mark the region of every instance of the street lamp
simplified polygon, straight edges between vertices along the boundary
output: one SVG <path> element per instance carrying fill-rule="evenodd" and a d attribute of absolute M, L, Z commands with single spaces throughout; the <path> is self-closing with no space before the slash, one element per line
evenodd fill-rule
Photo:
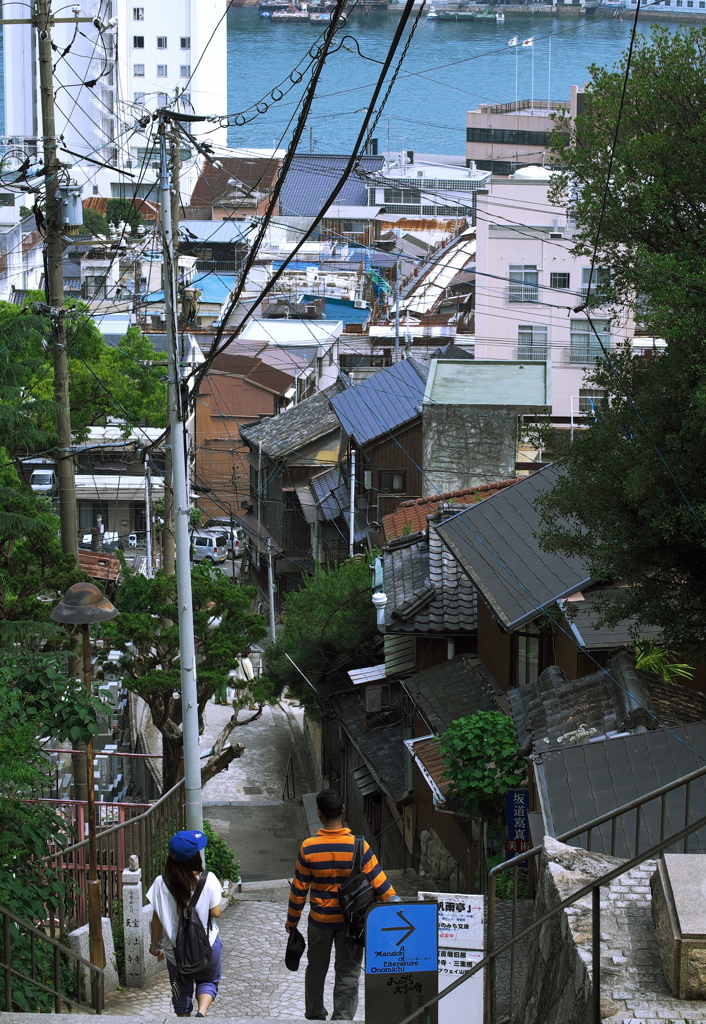
<path fill-rule="evenodd" d="M 89 624 L 111 620 L 120 613 L 95 585 L 83 581 L 70 587 L 61 601 L 51 612 L 51 618 L 56 622 L 81 625 L 82 637 L 84 682 L 89 695 L 92 691 Z M 86 745 L 88 838 L 88 861 L 89 875 L 87 891 L 87 899 L 90 951 L 90 962 L 101 968 L 105 967 L 105 955 L 102 932 L 100 888 L 97 866 L 97 830 L 95 806 L 93 744 L 92 738 Z"/>

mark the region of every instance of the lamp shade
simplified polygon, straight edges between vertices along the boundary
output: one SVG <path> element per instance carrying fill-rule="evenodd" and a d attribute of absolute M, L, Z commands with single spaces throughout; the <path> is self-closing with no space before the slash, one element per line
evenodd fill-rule
<path fill-rule="evenodd" d="M 60 602 L 51 612 L 51 617 L 54 621 L 71 624 L 90 624 L 110 620 L 117 616 L 120 612 L 114 606 L 95 585 L 87 582 L 81 582 L 70 587 Z"/>

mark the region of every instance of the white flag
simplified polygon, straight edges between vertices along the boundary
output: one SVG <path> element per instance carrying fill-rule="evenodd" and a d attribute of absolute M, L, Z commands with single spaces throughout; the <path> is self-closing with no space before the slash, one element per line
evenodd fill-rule
<path fill-rule="evenodd" d="M 522 47 L 529 47 L 533 46 L 534 38 L 535 37 L 530 37 L 522 42 Z"/>
<path fill-rule="evenodd" d="M 507 44 L 509 47 L 513 47 L 518 45 L 518 37 L 516 36 L 509 40 Z"/>

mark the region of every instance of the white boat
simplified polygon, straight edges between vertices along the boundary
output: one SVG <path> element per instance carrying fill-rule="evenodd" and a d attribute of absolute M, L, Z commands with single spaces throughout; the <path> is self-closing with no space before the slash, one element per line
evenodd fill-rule
<path fill-rule="evenodd" d="M 504 23 L 505 19 L 505 15 L 502 11 L 498 11 L 496 14 L 496 22 L 499 23 Z"/>
<path fill-rule="evenodd" d="M 434 7 L 432 7 L 434 6 L 430 7 L 426 15 L 427 19 L 437 19 L 438 15 Z"/>

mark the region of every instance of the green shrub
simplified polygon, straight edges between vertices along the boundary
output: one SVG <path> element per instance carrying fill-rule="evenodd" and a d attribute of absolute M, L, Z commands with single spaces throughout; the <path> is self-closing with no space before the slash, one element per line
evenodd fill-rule
<path fill-rule="evenodd" d="M 224 840 L 215 833 L 209 822 L 205 820 L 203 824 L 203 830 L 208 839 L 208 843 L 205 849 L 205 862 L 207 870 L 213 872 L 221 881 L 226 880 L 235 881 L 240 875 L 240 869 L 232 851 Z"/>

